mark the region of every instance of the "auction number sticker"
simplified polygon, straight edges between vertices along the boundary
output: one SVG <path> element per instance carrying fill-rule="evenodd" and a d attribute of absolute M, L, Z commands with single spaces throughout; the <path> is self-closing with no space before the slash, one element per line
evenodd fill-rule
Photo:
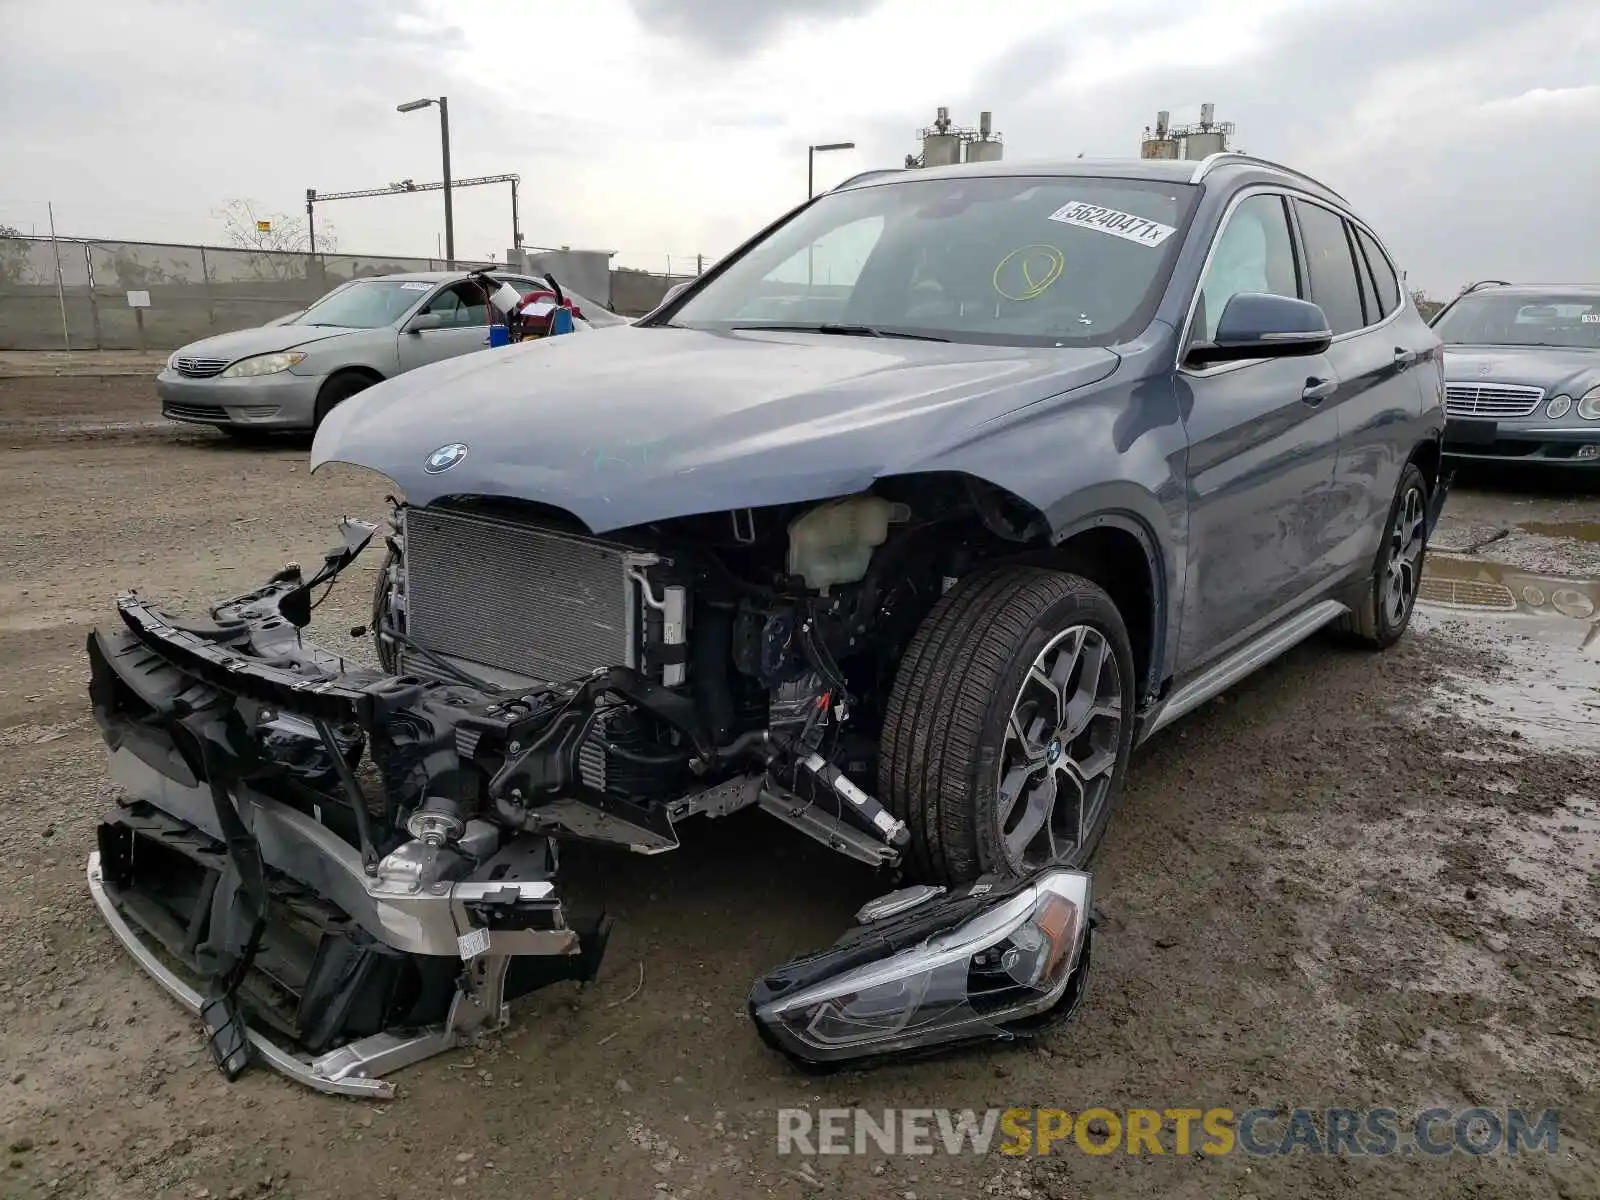
<path fill-rule="evenodd" d="M 1068 203 L 1049 215 L 1048 220 L 1078 227 L 1096 230 L 1147 246 L 1157 247 L 1175 232 L 1175 228 L 1136 215 L 1105 207 L 1078 201 Z"/>
<path fill-rule="evenodd" d="M 478 928 L 458 936 L 458 948 L 460 958 L 464 961 L 469 961 L 489 950 L 490 936 L 488 929 Z"/>
<path fill-rule="evenodd" d="M 430 290 L 433 285 L 427 282 L 411 281 L 400 284 L 402 290 Z"/>

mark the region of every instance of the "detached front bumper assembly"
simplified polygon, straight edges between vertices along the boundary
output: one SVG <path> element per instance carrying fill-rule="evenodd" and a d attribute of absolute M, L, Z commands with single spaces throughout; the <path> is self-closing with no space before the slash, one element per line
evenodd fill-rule
<path fill-rule="evenodd" d="M 506 958 L 490 955 L 474 973 L 474 992 L 460 994 L 443 1022 L 424 1027 L 388 1029 L 351 1040 L 321 1054 L 311 1055 L 285 1048 L 260 1028 L 247 1028 L 246 1034 L 252 1053 L 275 1070 L 318 1092 L 347 1096 L 384 1099 L 395 1095 L 395 1083 L 382 1077 L 470 1040 L 480 1032 L 500 1028 L 508 1018 L 501 1000 Z M 132 955 L 135 961 L 157 984 L 193 1016 L 201 1018 L 207 1000 L 149 948 L 121 912 L 128 898 L 104 877 L 100 852 L 93 852 L 88 859 L 87 876 L 90 893 L 112 933 Z"/>
<path fill-rule="evenodd" d="M 395 1093 L 388 1074 L 505 1025 L 510 1001 L 552 983 L 594 979 L 612 926 L 604 914 L 577 916 L 556 893 L 557 837 L 596 821 L 639 841 L 642 814 L 596 809 L 593 796 L 468 819 L 446 839 L 428 836 L 443 817 L 420 806 L 408 820 L 368 802 L 357 775 L 364 746 L 387 784 L 399 778 L 431 801 L 485 768 L 518 779 L 532 769 L 518 753 L 517 701 L 450 684 L 360 670 L 302 640 L 313 586 L 329 581 L 363 549 L 375 527 L 347 522 L 345 543 L 309 581 L 291 569 L 259 591 L 214 609 L 212 622 L 178 622 L 129 593 L 117 601 L 122 627 L 90 634 L 91 697 L 121 796 L 101 826 L 87 869 L 88 889 L 109 927 L 143 969 L 206 1028 L 216 1064 L 230 1079 L 258 1060 L 320 1092 L 379 1098 Z M 840 943 L 766 973 L 751 992 L 749 1011 L 763 1039 L 803 1069 L 823 1069 L 979 1040 L 1011 1040 L 1076 1007 L 1088 969 L 1093 887 L 1087 874 L 1054 871 L 1027 881 L 986 880 L 958 891 L 910 888 L 868 904 Z M 709 814 L 747 804 L 757 791 L 722 784 L 691 803 Z M 556 705 L 567 714 L 607 680 L 598 675 Z M 431 733 L 403 756 L 395 745 L 431 722 Z M 669 710 L 674 699 L 659 688 L 638 698 Z M 676 845 L 669 821 L 661 846 L 644 839 L 642 853 Z M 538 814 L 574 812 L 550 826 Z"/>

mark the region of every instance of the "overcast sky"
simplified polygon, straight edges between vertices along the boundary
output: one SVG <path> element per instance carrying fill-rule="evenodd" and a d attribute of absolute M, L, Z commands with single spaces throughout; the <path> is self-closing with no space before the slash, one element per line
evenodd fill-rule
<path fill-rule="evenodd" d="M 437 111 L 397 114 L 398 101 L 448 94 L 456 177 L 519 172 L 527 243 L 615 249 L 622 264 L 657 268 L 723 252 L 805 195 L 807 143 L 855 140 L 858 150 L 818 156 L 819 188 L 867 167 L 899 165 L 942 103 L 965 125 L 989 108 L 1011 159 L 1133 154 L 1158 108 L 1192 120 L 1204 100 L 1237 125 L 1236 147 L 1303 166 L 1352 200 L 1384 235 L 1415 285 L 1438 294 L 1473 278 L 1600 279 L 1600 7 L 1591 0 L 1280 0 L 1276 3 L 990 0 L 588 0 L 566 5 L 474 0 L 0 0 L 0 222 L 44 233 L 52 200 L 60 233 L 213 242 L 221 232 L 212 210 L 240 196 L 276 212 L 301 212 L 307 186 L 330 192 L 440 177 Z M 318 210 L 345 250 L 431 255 L 443 224 L 438 192 L 327 204 Z M 509 189 L 496 185 L 456 194 L 456 241 L 461 256 L 502 255 L 510 240 Z"/>

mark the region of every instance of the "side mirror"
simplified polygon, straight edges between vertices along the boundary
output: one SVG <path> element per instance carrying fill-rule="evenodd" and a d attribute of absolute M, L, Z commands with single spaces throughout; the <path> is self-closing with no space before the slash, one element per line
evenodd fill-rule
<path fill-rule="evenodd" d="M 1188 350 L 1185 360 L 1188 365 L 1202 366 L 1235 361 L 1309 356 L 1325 352 L 1331 343 L 1332 333 L 1326 316 L 1318 305 L 1294 298 L 1262 293 L 1239 293 L 1229 299 L 1218 323 L 1214 341 L 1196 344 Z"/>
<path fill-rule="evenodd" d="M 685 281 L 673 285 L 667 289 L 660 303 L 663 305 L 672 301 L 687 288 L 689 287 L 689 281 Z"/>
<path fill-rule="evenodd" d="M 405 326 L 406 331 L 414 334 L 444 327 L 446 322 L 442 314 L 430 312 L 426 312 L 413 317 Z"/>

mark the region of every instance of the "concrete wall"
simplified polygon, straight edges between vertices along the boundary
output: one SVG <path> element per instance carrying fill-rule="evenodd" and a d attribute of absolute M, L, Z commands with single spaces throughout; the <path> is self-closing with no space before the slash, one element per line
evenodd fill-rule
<path fill-rule="evenodd" d="M 574 250 L 513 250 L 506 252 L 507 264 L 539 277 L 550 273 L 562 287 L 604 307 L 611 308 L 611 252 Z"/>
<path fill-rule="evenodd" d="M 694 276 L 676 276 L 658 275 L 641 271 L 614 270 L 611 275 L 612 309 L 620 315 L 640 316 L 650 311 L 659 303 L 669 288 L 680 282 L 686 282 Z"/>

